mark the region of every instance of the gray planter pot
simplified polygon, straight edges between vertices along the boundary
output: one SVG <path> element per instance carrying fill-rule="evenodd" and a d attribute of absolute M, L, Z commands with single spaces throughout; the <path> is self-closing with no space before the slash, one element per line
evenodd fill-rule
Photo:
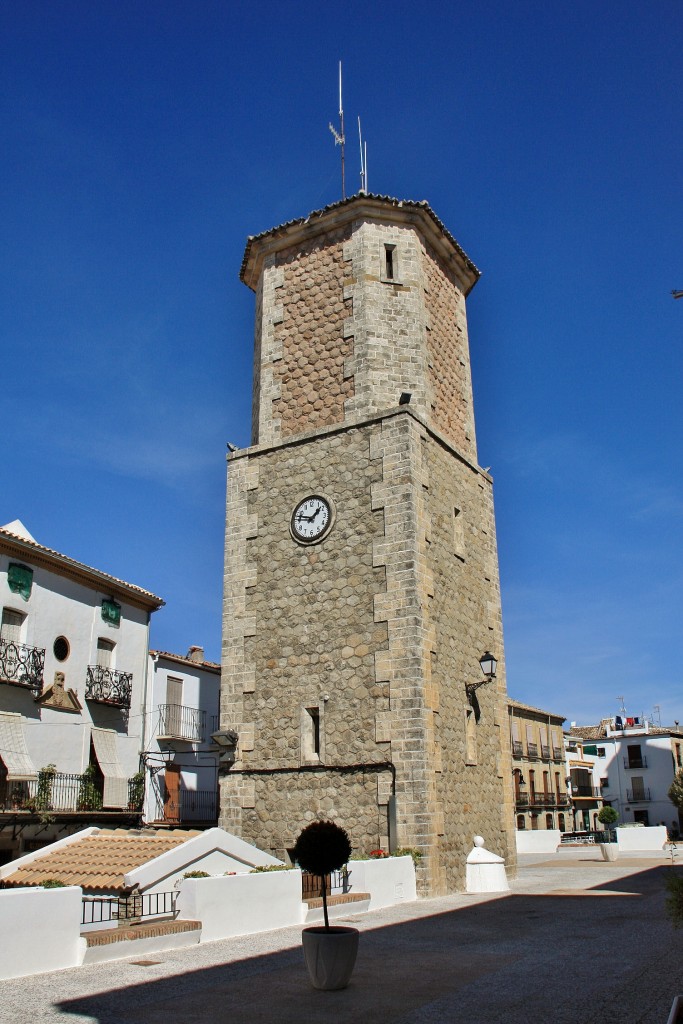
<path fill-rule="evenodd" d="M 359 938 L 358 930 L 350 927 L 334 926 L 328 931 L 322 926 L 313 926 L 303 930 L 302 937 L 304 956 L 311 983 L 316 989 L 329 990 L 338 990 L 347 987 L 356 960 Z"/>
<path fill-rule="evenodd" d="M 616 861 L 618 858 L 618 853 L 619 851 L 618 844 L 614 843 L 598 843 L 604 860 L 607 861 Z"/>
<path fill-rule="evenodd" d="M 683 1019 L 683 995 L 677 995 L 674 999 L 669 1017 L 668 1016 L 667 1024 L 680 1024 Z"/>

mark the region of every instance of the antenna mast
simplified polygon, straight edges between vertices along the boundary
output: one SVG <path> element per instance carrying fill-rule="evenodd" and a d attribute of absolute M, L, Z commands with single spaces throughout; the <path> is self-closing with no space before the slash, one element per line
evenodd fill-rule
<path fill-rule="evenodd" d="M 339 60 L 339 108 L 340 128 L 339 133 L 334 127 L 330 121 L 329 128 L 335 140 L 335 145 L 341 146 L 341 169 L 342 199 L 346 199 L 345 188 L 345 147 L 344 120 L 342 98 L 342 64 Z"/>
<path fill-rule="evenodd" d="M 360 164 L 361 168 L 360 173 L 361 182 L 360 193 L 367 193 L 368 189 L 367 176 L 367 143 L 363 142 L 361 130 L 361 121 L 359 116 L 358 119 L 359 142 L 360 148 Z"/>

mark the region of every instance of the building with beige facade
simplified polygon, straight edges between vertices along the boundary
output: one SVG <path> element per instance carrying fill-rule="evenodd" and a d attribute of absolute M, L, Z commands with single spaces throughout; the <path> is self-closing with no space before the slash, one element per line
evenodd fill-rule
<path fill-rule="evenodd" d="M 565 719 L 556 714 L 510 700 L 508 704 L 510 741 L 513 761 L 512 782 L 514 797 L 516 829 L 521 830 L 531 829 L 571 831 L 573 827 L 570 795 L 567 789 L 567 776 L 562 727 Z"/>
<path fill-rule="evenodd" d="M 512 867 L 515 847 L 508 714 L 491 476 L 477 462 L 465 302 L 479 272 L 427 204 L 360 194 L 249 239 L 240 276 L 256 297 L 252 445 L 228 455 L 228 477 L 221 712 L 222 749 L 221 826 L 279 857 L 287 856 L 301 828 L 315 818 L 332 818 L 347 829 L 357 852 L 410 846 L 422 851 L 419 883 L 422 893 L 443 893 L 464 887 L 465 859 L 476 833 Z M 479 659 L 489 650 L 499 660 L 496 678 L 483 677 Z"/>

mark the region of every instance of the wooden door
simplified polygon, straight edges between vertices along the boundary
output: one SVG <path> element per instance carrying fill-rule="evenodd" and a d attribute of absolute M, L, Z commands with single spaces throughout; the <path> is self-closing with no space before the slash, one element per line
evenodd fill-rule
<path fill-rule="evenodd" d="M 164 820 L 168 822 L 172 822 L 176 823 L 180 821 L 180 766 L 172 764 L 166 767 L 164 777 L 165 788 L 164 799 Z"/>

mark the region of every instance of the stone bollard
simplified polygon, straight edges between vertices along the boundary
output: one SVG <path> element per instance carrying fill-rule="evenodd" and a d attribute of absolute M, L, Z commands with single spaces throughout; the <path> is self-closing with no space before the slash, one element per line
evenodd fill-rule
<path fill-rule="evenodd" d="M 510 890 L 506 875 L 504 859 L 485 849 L 483 836 L 474 836 L 474 847 L 467 857 L 466 872 L 466 893 L 504 892 Z"/>

